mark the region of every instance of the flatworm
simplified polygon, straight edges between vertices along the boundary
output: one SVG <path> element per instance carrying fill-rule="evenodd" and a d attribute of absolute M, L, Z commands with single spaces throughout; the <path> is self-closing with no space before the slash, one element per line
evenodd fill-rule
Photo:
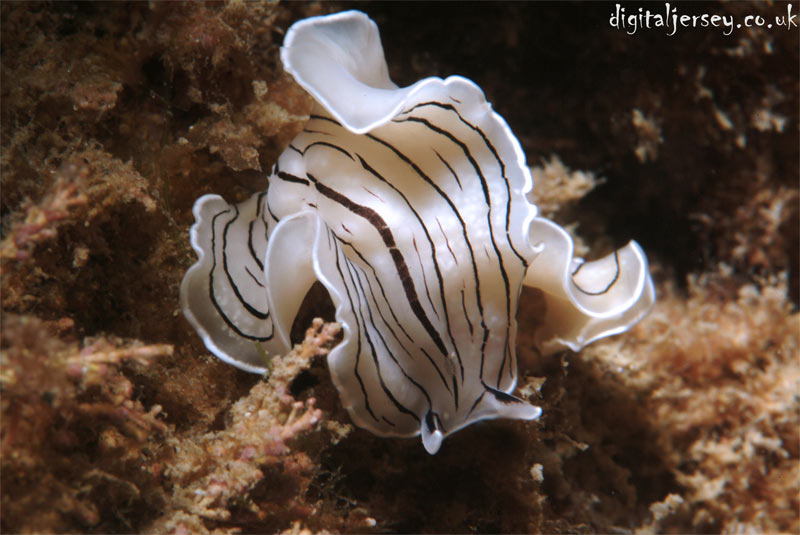
<path fill-rule="evenodd" d="M 520 144 L 474 83 L 464 77 L 428 78 L 400 89 L 389 78 L 377 27 L 364 13 L 349 11 L 296 22 L 288 31 L 281 53 L 284 68 L 317 100 L 310 120 L 274 165 L 267 191 L 232 206 L 216 195 L 205 195 L 195 203 L 191 242 L 199 257 L 184 278 L 180 291 L 184 313 L 214 355 L 246 371 L 265 373 L 264 353 L 279 354 L 290 350 L 289 329 L 310 286 L 318 279 L 330 294 L 344 338 L 327 356 L 331 376 L 354 423 L 381 436 L 421 436 L 426 451 L 436 453 L 444 437 L 476 421 L 491 418 L 537 419 L 542 410 L 512 395 L 517 379 L 515 346 L 517 305 L 523 283 L 541 289 L 546 297 L 546 319 L 536 335 L 543 354 L 566 348 L 577 350 L 596 339 L 626 330 L 644 316 L 655 299 L 644 253 L 634 241 L 604 259 L 588 262 L 573 257 L 573 242 L 564 229 L 540 216 L 526 197 L 533 185 Z"/>

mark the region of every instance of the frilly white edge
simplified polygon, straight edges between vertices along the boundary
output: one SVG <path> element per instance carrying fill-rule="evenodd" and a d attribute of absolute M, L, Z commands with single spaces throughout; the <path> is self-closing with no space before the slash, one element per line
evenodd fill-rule
<path fill-rule="evenodd" d="M 530 237 L 540 252 L 527 271 L 524 284 L 541 290 L 545 293 L 547 311 L 546 322 L 537 332 L 536 338 L 544 355 L 565 349 L 577 351 L 596 340 L 626 331 L 646 315 L 655 303 L 655 290 L 649 271 L 647 258 L 640 246 L 634 241 L 606 257 L 590 262 L 574 257 L 574 243 L 570 235 L 561 227 L 546 219 L 536 218 L 530 226 Z"/>

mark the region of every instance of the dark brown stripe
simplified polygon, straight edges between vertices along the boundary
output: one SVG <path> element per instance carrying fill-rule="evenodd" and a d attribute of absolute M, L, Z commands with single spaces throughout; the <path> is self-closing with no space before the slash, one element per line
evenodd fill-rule
<path fill-rule="evenodd" d="M 322 195 L 340 204 L 353 213 L 369 221 L 378 232 L 389 251 L 394 263 L 405 292 L 407 300 L 413 312 L 441 352 L 446 355 L 448 353 L 440 336 L 430 321 L 420 303 L 416 289 L 405 260 L 397 247 L 392 233 L 385 221 L 378 213 L 368 207 L 357 204 L 345 196 L 320 182 L 311 174 L 306 175 Z"/>

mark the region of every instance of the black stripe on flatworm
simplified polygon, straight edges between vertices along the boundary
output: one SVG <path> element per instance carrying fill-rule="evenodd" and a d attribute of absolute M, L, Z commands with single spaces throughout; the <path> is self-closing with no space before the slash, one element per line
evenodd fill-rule
<path fill-rule="evenodd" d="M 442 163 L 443 163 L 452 175 L 456 182 L 460 190 L 464 190 L 463 189 L 461 182 L 457 174 L 449 164 L 439 153 L 439 152 L 433 149 L 434 152 Z"/>
<path fill-rule="evenodd" d="M 302 152 L 303 156 L 310 148 L 317 146 L 322 146 L 333 149 L 347 156 L 351 160 L 355 160 L 352 156 L 348 151 L 341 147 L 332 143 L 327 142 L 323 141 L 316 141 L 311 143 L 304 148 Z"/>
<path fill-rule="evenodd" d="M 485 359 L 485 351 L 488 339 L 489 333 L 488 328 L 487 330 L 484 324 L 483 329 L 483 340 L 482 338 L 480 353 L 481 351 L 481 357 L 480 372 L 479 376 L 482 382 L 483 378 Z"/>
<path fill-rule="evenodd" d="M 492 220 L 492 203 L 487 181 L 480 167 L 470 151 L 469 146 L 447 130 L 435 125 L 426 119 L 418 117 L 406 117 L 402 119 L 394 119 L 393 122 L 413 122 L 421 124 L 433 131 L 447 138 L 462 150 L 479 179 L 487 207 L 487 213 L 486 217 L 489 230 L 490 240 L 496 256 L 500 273 L 504 283 L 506 302 L 506 339 L 509 335 L 511 316 L 511 304 L 510 281 L 504 263 L 502 254 L 496 240 Z M 507 357 L 504 353 L 500 368 L 500 376 L 506 363 Z M 506 232 L 506 242 L 511 245 L 510 240 Z M 440 108 L 449 106 L 436 103 Z"/>
<path fill-rule="evenodd" d="M 431 187 L 435 190 L 440 197 L 446 202 L 461 225 L 463 239 L 467 245 L 470 254 L 473 270 L 478 307 L 480 312 L 482 328 L 486 329 L 480 289 L 480 282 L 473 249 L 467 233 L 467 227 L 458 209 L 446 193 L 428 176 L 423 171 L 416 163 L 398 149 L 388 142 L 371 134 L 365 134 L 365 136 L 389 149 L 402 161 L 408 165 L 411 169 Z M 458 347 L 451 332 L 447 307 L 446 300 L 442 298 L 448 332 L 448 334 L 453 342 L 461 370 L 461 379 L 464 380 L 464 370 Z M 441 280 L 441 276 L 437 265 L 437 275 Z M 427 229 L 426 225 L 420 220 L 422 227 Z M 390 182 L 385 182 L 394 188 Z M 410 205 L 406 198 L 406 202 Z"/>
<path fill-rule="evenodd" d="M 245 266 L 245 270 L 247 273 L 252 279 L 259 287 L 264 288 L 264 285 L 258 279 L 250 270 L 249 267 Z"/>
<path fill-rule="evenodd" d="M 493 396 L 497 401 L 505 405 L 514 405 L 523 404 L 527 405 L 527 402 L 524 400 L 502 391 L 489 386 L 484 383 L 482 383 L 484 390 L 473 403 L 469 411 L 465 417 L 465 419 L 469 417 L 486 394 Z"/>
<path fill-rule="evenodd" d="M 380 201 L 380 202 L 385 203 L 385 202 L 382 198 L 365 186 L 362 186 L 362 190 L 363 189 Z M 363 158 L 357 155 L 362 162 L 363 165 Z"/>
<path fill-rule="evenodd" d="M 505 172 L 505 164 L 495 148 L 483 130 L 467 121 L 453 105 L 432 101 L 418 104 L 403 113 L 409 113 L 415 109 L 425 106 L 435 106 L 452 112 L 456 114 L 461 122 L 477 133 L 482 139 L 487 147 L 493 155 L 501 170 L 501 174 L 505 183 L 507 195 L 505 228 L 508 233 L 510 226 L 510 218 L 511 190 L 509 182 Z M 529 262 L 516 249 L 509 238 L 508 242 L 512 250 L 526 268 Z M 461 102 L 456 100 L 457 104 Z"/>
<path fill-rule="evenodd" d="M 441 352 L 447 355 L 447 351 L 441 338 L 427 316 L 419 301 L 418 295 L 407 265 L 401 253 L 397 248 L 393 235 L 385 221 L 379 214 L 370 208 L 356 203 L 335 190 L 320 182 L 312 175 L 307 173 L 307 177 L 312 181 L 319 192 L 326 197 L 340 204 L 353 213 L 369 221 L 377 231 L 385 245 L 389 250 L 411 309 Z"/>
<path fill-rule="evenodd" d="M 347 246 L 357 255 L 361 262 L 369 268 L 373 275 L 373 277 L 377 283 L 384 303 L 391 314 L 395 323 L 405 335 L 409 341 L 413 342 L 413 340 L 403 327 L 396 316 L 392 307 L 388 300 L 382 285 L 373 266 L 369 263 L 359 250 L 350 242 L 343 239 L 339 236 L 335 238 L 342 244 Z M 377 308 L 378 313 L 384 324 L 398 344 L 412 361 L 414 358 L 409 350 L 400 340 L 392 327 L 383 314 L 381 306 L 380 306 L 372 284 L 368 276 L 367 279 L 367 285 L 373 302 Z"/>
<path fill-rule="evenodd" d="M 466 420 L 471 414 L 486 394 L 486 390 L 484 390 L 476 399 L 473 403 L 470 409 L 464 419 Z"/>
<path fill-rule="evenodd" d="M 507 335 L 505 340 L 504 349 L 504 357 L 498 372 L 496 383 L 497 387 L 499 388 L 506 363 L 506 362 L 510 362 L 508 368 L 513 377 L 512 361 L 513 357 L 510 347 L 510 336 L 507 329 Z"/>
<path fill-rule="evenodd" d="M 420 390 L 427 401 L 429 406 L 432 406 L 431 399 L 425 388 L 410 375 L 408 374 L 387 344 L 385 339 L 381 333 L 381 329 L 379 329 L 375 323 L 372 311 L 372 307 L 368 306 L 366 308 L 369 317 L 370 323 L 373 329 L 381 343 L 386 353 L 395 364 L 407 380 L 416 386 Z M 361 292 L 364 296 L 365 302 L 368 301 L 363 282 L 361 280 L 360 272 L 368 282 L 368 278 L 365 271 L 361 267 L 354 263 L 349 263 L 354 269 L 357 268 L 356 275 Z"/>
<path fill-rule="evenodd" d="M 272 339 L 274 332 L 268 336 L 262 337 L 250 335 L 240 330 L 234 322 L 229 319 L 216 299 L 214 289 L 214 276 L 217 266 L 216 243 L 217 238 L 216 225 L 217 218 L 223 215 L 228 214 L 233 210 L 236 215 L 232 221 L 238 217 L 238 210 L 235 206 L 231 206 L 226 210 L 218 213 L 212 218 L 211 225 L 211 248 L 212 264 L 208 279 L 209 281 L 209 297 L 214 307 L 228 327 L 237 334 L 242 337 L 250 340 L 262 342 Z M 230 281 L 230 277 L 225 266 L 225 249 L 226 245 L 225 234 L 230 221 L 225 227 L 223 234 L 223 269 Z M 269 317 L 269 310 L 263 317 L 258 319 L 265 319 Z M 238 291 L 234 290 L 239 298 Z M 257 311 L 259 314 L 263 314 Z"/>
<path fill-rule="evenodd" d="M 373 411 L 369 402 L 369 397 L 363 380 L 358 370 L 361 353 L 361 326 L 360 322 L 356 321 L 356 335 L 357 345 L 355 353 L 355 360 L 353 368 L 353 372 L 358 382 L 364 398 L 364 405 L 370 415 L 376 422 L 380 421 Z M 341 268 L 340 260 L 340 256 L 345 256 L 339 247 L 334 245 L 336 240 L 334 239 L 332 245 L 329 240 L 329 246 L 334 246 L 336 251 L 336 267 L 340 277 L 344 285 L 347 298 L 350 305 L 350 310 L 355 310 L 355 305 L 348 285 L 345 280 L 344 274 Z M 394 424 L 384 418 L 386 422 L 393 426 Z M 329 239 L 333 233 L 330 230 L 328 233 Z"/>
<path fill-rule="evenodd" d="M 618 281 L 620 274 L 620 265 L 618 256 L 618 252 L 616 249 L 614 252 L 614 258 L 616 266 L 616 272 L 614 277 L 612 280 L 604 289 L 597 292 L 591 292 L 584 290 L 576 283 L 575 284 L 574 278 L 585 264 L 586 263 L 581 263 L 575 270 L 571 275 L 573 279 L 573 283 L 577 289 L 586 295 L 593 296 L 597 296 L 602 295 L 608 292 L 614 284 Z"/>
<path fill-rule="evenodd" d="M 455 265 L 458 265 L 458 260 L 451 247 L 450 242 L 444 229 L 438 217 L 435 217 L 436 221 L 438 225 L 443 237 L 444 237 L 447 248 L 450 253 Z"/>
<path fill-rule="evenodd" d="M 425 420 L 425 424 L 429 432 L 433 433 L 438 430 L 444 433 L 446 432 L 443 427 L 439 415 L 431 410 L 426 413 Z"/>
<path fill-rule="evenodd" d="M 374 344 L 370 335 L 366 328 L 366 322 L 363 316 L 363 310 L 361 302 L 361 292 L 359 292 L 360 285 L 356 283 L 352 271 L 354 265 L 345 258 L 345 261 L 349 277 L 354 288 L 357 301 L 357 307 L 353 309 L 355 314 L 361 317 L 356 319 L 356 323 L 364 325 L 365 327 L 363 334 L 366 341 L 370 348 L 370 351 L 378 380 L 382 390 L 398 411 L 411 416 L 418 422 L 420 421 L 416 414 L 398 401 L 390 390 L 386 385 L 380 367 L 380 360 L 377 355 Z M 366 301 L 366 294 L 364 298 Z"/>
<path fill-rule="evenodd" d="M 384 301 L 385 302 L 396 324 L 409 341 L 413 342 L 412 338 L 404 328 L 402 324 L 397 317 L 394 311 L 394 307 L 391 306 L 380 279 L 375 269 L 354 245 L 344 240 L 337 236 L 339 242 L 350 247 L 353 251 L 366 266 L 370 268 L 377 283 Z M 402 344 L 398 338 L 398 343 Z"/>
<path fill-rule="evenodd" d="M 267 235 L 265 235 L 265 240 L 268 240 L 268 222 L 263 217 L 262 204 L 267 192 L 263 192 L 258 195 L 256 218 L 249 223 L 248 232 L 248 247 L 251 257 L 256 263 L 260 271 L 264 270 L 263 263 L 256 253 L 253 243 L 254 226 L 259 218 L 264 224 L 267 231 Z M 248 272 L 260 286 L 264 287 L 255 277 L 252 273 Z"/>
<path fill-rule="evenodd" d="M 440 319 L 438 312 L 432 300 L 430 292 L 424 265 L 422 258 L 417 245 L 416 238 L 412 236 L 412 243 L 418 260 L 420 272 L 422 273 L 425 290 L 426 295 L 431 308 L 438 319 Z"/>
<path fill-rule="evenodd" d="M 455 350 L 457 358 L 459 362 L 461 379 L 463 383 L 464 377 L 464 369 L 459 350 L 451 331 L 450 326 L 448 308 L 444 293 L 444 289 L 442 276 L 436 255 L 436 247 L 431 237 L 427 226 L 420 215 L 413 206 L 405 194 L 368 164 L 362 156 L 357 154 L 361 164 L 364 169 L 377 179 L 397 193 L 403 200 L 408 208 L 417 220 L 426 238 L 431 249 L 431 258 L 440 288 L 440 298 L 442 303 L 448 335 Z M 477 274 L 477 269 L 473 261 L 474 272 Z"/>
<path fill-rule="evenodd" d="M 277 177 L 285 181 L 293 183 L 298 183 L 306 186 L 310 186 L 310 182 L 306 179 L 281 171 L 278 171 L 276 174 Z"/>
<path fill-rule="evenodd" d="M 237 298 L 248 312 L 255 317 L 261 320 L 266 320 L 269 316 L 269 310 L 265 313 L 258 310 L 247 302 L 236 284 L 230 271 L 228 266 L 227 245 L 228 232 L 230 227 L 240 216 L 238 207 L 234 205 L 235 217 L 230 220 L 224 227 L 222 236 L 223 240 L 222 248 L 223 264 L 223 268 L 232 289 Z"/>
<path fill-rule="evenodd" d="M 393 259 L 397 271 L 405 290 L 406 298 L 415 314 L 421 322 L 432 339 L 437 343 L 439 350 L 446 354 L 443 343 L 441 339 L 422 308 L 411 276 L 404 258 L 396 247 L 396 243 L 391 231 L 383 218 L 371 208 L 355 203 L 345 196 L 322 183 L 311 174 L 307 174 L 308 178 L 321 194 L 338 203 L 357 215 L 365 219 L 373 225 L 381 236 Z M 423 351 L 441 379 L 445 388 L 452 393 L 443 373 L 430 356 Z M 336 237 L 340 242 L 345 243 L 341 238 Z M 385 293 L 381 285 L 381 290 L 385 298 Z M 362 254 L 355 252 L 363 259 Z"/>
<path fill-rule="evenodd" d="M 463 287 L 461 290 L 461 295 L 462 309 L 469 328 L 470 336 L 471 338 L 473 335 L 473 326 L 470 320 L 466 305 L 465 298 L 465 293 Z"/>

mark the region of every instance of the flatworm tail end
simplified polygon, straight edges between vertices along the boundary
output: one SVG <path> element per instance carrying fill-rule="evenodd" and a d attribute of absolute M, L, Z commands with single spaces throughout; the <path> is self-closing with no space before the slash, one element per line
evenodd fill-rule
<path fill-rule="evenodd" d="M 208 349 L 221 359 L 243 370 L 261 374 L 267 369 L 266 354 L 285 350 L 284 345 L 275 338 L 268 304 L 263 264 L 267 246 L 267 219 L 264 215 L 264 194 L 257 194 L 241 204 L 230 205 L 217 195 L 205 195 L 196 201 L 193 211 L 196 221 L 191 230 L 191 243 L 199 259 L 187 272 L 181 284 L 180 295 L 183 313 L 201 337 Z"/>
<path fill-rule="evenodd" d="M 427 415 L 421 425 L 421 434 L 423 445 L 427 452 L 432 455 L 438 452 L 443 441 L 444 437 L 438 417 L 435 413 L 428 411 Z"/>
<path fill-rule="evenodd" d="M 474 422 L 487 419 L 498 419 L 537 420 L 543 412 L 540 407 L 532 405 L 524 400 L 497 389 L 484 385 L 482 394 L 477 398 L 466 416 L 457 427 L 444 431 L 438 415 L 430 410 L 420 424 L 420 432 L 423 444 L 427 452 L 432 455 L 437 453 L 445 437 Z"/>

